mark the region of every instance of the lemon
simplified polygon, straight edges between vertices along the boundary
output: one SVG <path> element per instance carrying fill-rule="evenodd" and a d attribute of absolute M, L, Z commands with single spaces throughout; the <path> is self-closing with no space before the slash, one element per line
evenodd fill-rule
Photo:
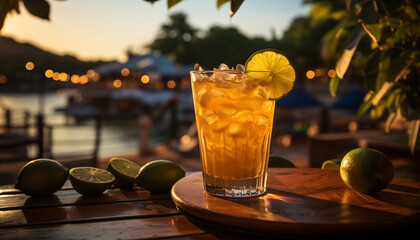
<path fill-rule="evenodd" d="M 92 167 L 75 167 L 70 170 L 70 180 L 73 187 L 77 192 L 83 195 L 87 196 L 100 195 L 106 190 L 113 184 L 115 180 L 115 176 L 111 173 L 103 169 L 96 168 Z"/>
<path fill-rule="evenodd" d="M 295 71 L 289 61 L 279 50 L 273 49 L 264 49 L 254 53 L 254 54 L 249 57 L 245 65 L 246 71 L 252 71 L 247 73 L 247 75 L 250 79 L 254 79 L 259 81 L 260 85 L 265 86 L 269 94 L 269 99 L 273 100 L 277 100 L 283 98 L 293 90 L 295 86 Z"/>
<path fill-rule="evenodd" d="M 330 159 L 332 160 L 328 160 L 324 161 L 321 167 L 321 169 L 336 170 L 340 170 L 340 166 L 342 159 Z"/>
<path fill-rule="evenodd" d="M 273 168 L 296 168 L 296 166 L 290 161 L 286 159 L 279 156 L 271 155 L 270 154 L 269 159 L 268 167 Z"/>
<path fill-rule="evenodd" d="M 40 197 L 47 196 L 51 195 L 60 189 L 64 184 L 67 178 L 69 173 L 68 169 L 64 167 L 61 163 L 51 159 L 36 159 L 29 162 L 23 166 L 18 175 L 16 183 L 14 187 L 22 192 L 27 195 L 35 197 Z"/>
<path fill-rule="evenodd" d="M 377 150 L 368 148 L 357 148 L 348 152 L 343 158 L 340 167 L 340 175 L 343 181 L 351 188 L 357 191 L 365 193 L 374 193 L 383 189 L 391 182 L 394 174 L 394 169 L 393 165 L 386 155 Z"/>
<path fill-rule="evenodd" d="M 138 185 L 153 193 L 165 193 L 170 191 L 173 185 L 180 179 L 185 176 L 185 172 L 180 166 L 173 162 L 168 160 L 154 160 L 142 166 L 136 178 L 136 181 Z"/>
<path fill-rule="evenodd" d="M 111 158 L 108 163 L 107 170 L 112 173 L 115 177 L 116 179 L 116 183 L 118 184 L 119 188 L 128 188 L 132 187 L 135 183 L 135 179 L 140 169 L 140 166 L 132 161 L 128 160 L 129 159 L 117 158 Z"/>

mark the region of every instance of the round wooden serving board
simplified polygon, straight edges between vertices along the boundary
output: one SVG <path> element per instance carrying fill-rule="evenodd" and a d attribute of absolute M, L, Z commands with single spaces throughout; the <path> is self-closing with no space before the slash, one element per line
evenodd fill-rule
<path fill-rule="evenodd" d="M 268 182 L 267 193 L 263 196 L 251 198 L 222 198 L 211 195 L 203 190 L 202 173 L 198 172 L 185 177 L 176 183 L 172 190 L 172 198 L 177 206 L 185 215 L 201 221 L 225 228 L 272 233 L 299 234 L 349 234 L 392 229 L 420 223 L 420 182 L 395 178 L 389 186 L 376 194 L 370 195 L 360 193 L 351 189 L 344 184 L 339 175 L 339 171 L 315 169 L 311 168 L 273 168 L 268 170 Z"/>

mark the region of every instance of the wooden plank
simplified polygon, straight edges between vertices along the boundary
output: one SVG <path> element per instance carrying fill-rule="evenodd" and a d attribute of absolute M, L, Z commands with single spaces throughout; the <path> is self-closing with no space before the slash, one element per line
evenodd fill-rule
<path fill-rule="evenodd" d="M 85 197 L 73 190 L 60 190 L 51 196 L 39 198 L 30 197 L 23 194 L 5 194 L 0 197 L 0 211 L 18 209 L 46 207 L 58 206 L 91 204 L 102 203 L 122 202 L 146 200 L 170 199 L 170 194 L 150 194 L 150 192 L 137 187 L 132 189 L 125 190 L 115 189 L 108 189 L 103 195 L 89 197 Z"/>
<path fill-rule="evenodd" d="M 181 214 L 176 216 L 170 216 L 150 218 L 129 219 L 123 220 L 68 224 L 62 224 L 42 226 L 0 229 L 0 239 L 29 239 L 33 240 L 38 239 L 42 240 L 49 239 L 59 240 L 62 239 L 98 239 L 102 240 L 107 239 L 152 239 L 170 237 L 180 237 L 200 234 L 204 234 L 205 232 L 190 222 Z"/>
<path fill-rule="evenodd" d="M 14 185 L 0 185 L 0 197 L 1 195 L 10 194 L 20 194 L 23 193 L 19 190 L 14 188 Z M 73 189 L 73 188 L 69 180 L 66 181 L 66 182 L 60 190 L 69 190 Z"/>
<path fill-rule="evenodd" d="M 80 222 L 97 221 L 121 219 L 152 217 L 168 215 L 175 215 L 179 213 L 171 199 L 166 200 L 146 201 L 92 205 L 80 205 L 44 208 L 33 208 L 3 211 L 0 217 L 0 228 L 6 228 L 20 226 L 31 226 L 35 225 Z"/>

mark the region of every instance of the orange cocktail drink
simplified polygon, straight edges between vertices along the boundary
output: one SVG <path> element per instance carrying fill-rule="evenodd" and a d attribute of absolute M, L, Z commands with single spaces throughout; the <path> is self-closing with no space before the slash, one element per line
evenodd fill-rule
<path fill-rule="evenodd" d="M 242 70 L 215 70 L 213 71 L 192 71 L 191 75 L 193 96 L 203 175 L 204 187 L 206 191 L 216 195 L 238 197 L 255 196 L 264 193 L 266 189 L 266 177 L 275 105 L 275 101 L 269 100 L 267 89 L 259 84 L 255 79 L 250 80 L 248 76 L 249 72 Z"/>

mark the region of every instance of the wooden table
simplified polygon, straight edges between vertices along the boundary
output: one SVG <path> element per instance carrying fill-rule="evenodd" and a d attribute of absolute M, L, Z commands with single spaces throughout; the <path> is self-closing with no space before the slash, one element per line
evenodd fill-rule
<path fill-rule="evenodd" d="M 234 239 L 275 237 L 299 239 L 302 237 L 307 238 L 308 234 L 296 232 L 282 234 L 279 230 L 275 233 L 252 231 L 247 232 L 245 228 L 238 228 L 203 222 L 188 214 L 184 215 L 176 208 L 170 194 L 151 194 L 147 191 L 137 187 L 130 190 L 109 189 L 103 195 L 95 197 L 83 197 L 73 190 L 68 181 L 63 188 L 52 196 L 43 198 L 31 198 L 8 186 L 0 186 L 0 239 L 166 239 Z M 268 202 L 272 208 L 290 205 L 288 211 L 278 209 L 269 216 L 282 214 L 283 220 L 293 203 L 301 204 L 303 199 L 309 204 L 312 198 L 316 203 L 314 207 L 325 206 L 328 213 L 328 205 L 333 210 L 331 213 L 351 216 L 350 212 L 357 208 L 359 218 L 363 213 L 363 208 L 372 216 L 383 216 L 383 223 L 387 221 L 387 215 L 401 215 L 404 223 L 391 231 L 399 236 L 415 233 L 418 237 L 419 231 L 412 226 L 419 226 L 420 213 L 420 183 L 408 180 L 395 178 L 389 187 L 375 195 L 367 195 L 355 192 L 339 181 L 339 173 L 335 171 L 304 168 L 300 169 L 269 169 L 269 193 L 262 197 L 243 200 L 229 200 L 215 197 L 220 207 L 230 208 L 238 212 L 242 212 L 238 204 L 246 204 L 258 201 L 252 205 L 253 212 L 263 207 L 265 215 L 272 210 L 260 202 Z M 303 216 L 293 216 L 286 222 L 299 223 L 299 218 L 306 219 L 316 217 L 313 213 L 300 210 L 295 208 Z M 199 173 L 193 173 L 181 180 L 198 182 Z M 389 230 L 375 228 L 374 236 L 382 235 L 389 236 Z M 332 234 L 316 235 L 321 239 L 328 237 L 337 237 L 337 232 L 332 231 Z M 269 198 L 276 198 L 277 203 L 263 200 Z M 258 213 L 254 212 L 255 216 L 254 221 L 258 218 Z M 328 217 L 332 219 L 337 219 L 336 215 Z M 270 183 L 279 182 L 276 187 Z M 252 208 L 245 205 L 244 210 Z M 302 189 L 295 194 L 297 188 Z M 325 224 L 321 228 L 328 229 Z M 215 220 L 213 215 L 209 220 Z M 235 206 L 231 208 L 232 201 Z"/>

